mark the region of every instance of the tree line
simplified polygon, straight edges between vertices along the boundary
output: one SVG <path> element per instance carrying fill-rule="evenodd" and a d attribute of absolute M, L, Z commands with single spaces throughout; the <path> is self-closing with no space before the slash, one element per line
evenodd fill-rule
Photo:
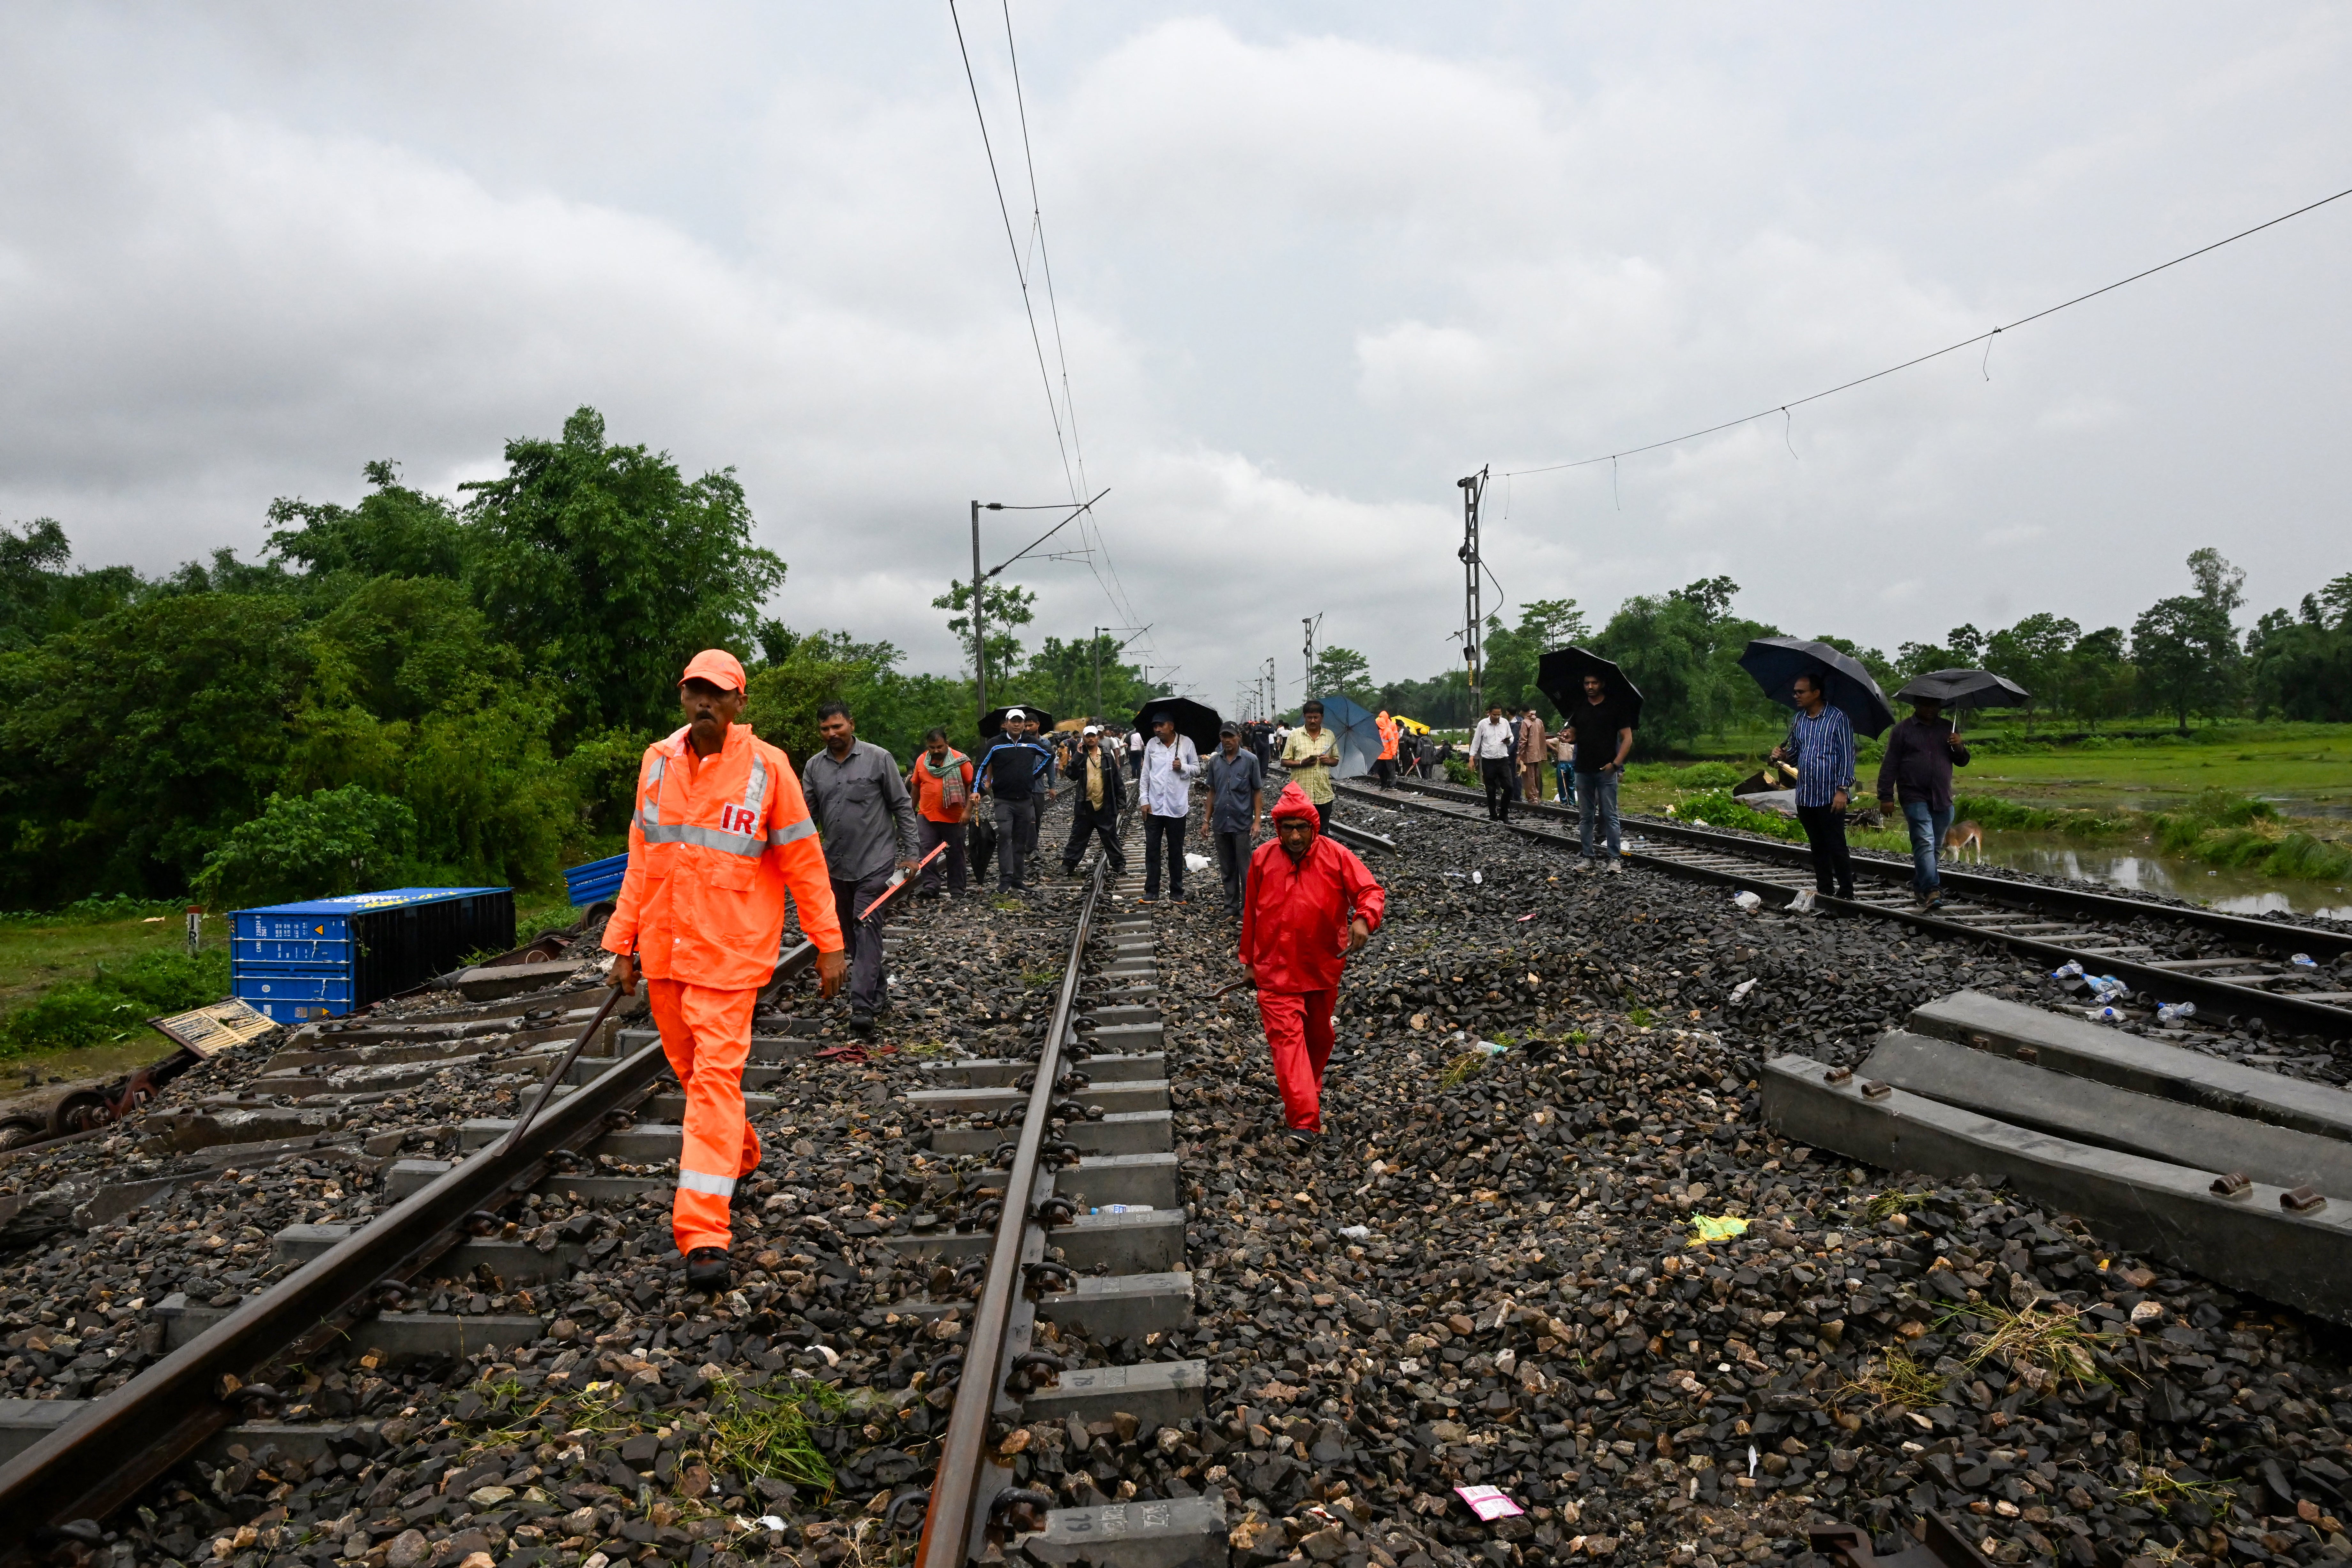
<path fill-rule="evenodd" d="M 695 650 L 722 645 L 746 655 L 751 724 L 796 757 L 814 748 L 816 705 L 848 700 L 866 737 L 908 756 L 932 724 L 948 723 L 969 749 L 976 717 L 968 680 L 906 672 L 900 650 L 836 631 L 795 632 L 762 612 L 787 576 L 785 560 L 752 542 L 753 517 L 731 469 L 687 477 L 667 453 L 610 441 L 599 413 L 582 407 L 555 437 L 509 441 L 502 473 L 442 498 L 404 485 L 393 462 L 368 463 L 356 503 L 276 500 L 257 559 L 226 549 L 154 579 L 123 567 L 78 567 L 65 527 L 50 518 L 0 531 L 0 909 L 52 909 L 89 895 L 187 896 L 229 905 L 408 883 L 551 885 L 562 864 L 617 848 L 642 748 L 677 727 L 676 674 Z M 1031 656 L 1009 632 L 1031 618 L 1016 612 L 992 666 L 992 694 L 1077 713 L 1094 691 L 1096 647 L 1050 638 Z M 1107 695 L 1128 702 L 1139 682 L 1113 649 L 1102 670 Z"/>
<path fill-rule="evenodd" d="M 2089 731 L 2138 718 L 2168 722 L 2185 734 L 2192 718 L 2242 716 L 2352 722 L 2352 572 L 2304 595 L 2297 611 L 2272 610 L 2242 633 L 2235 620 L 2244 604 L 2244 572 L 2208 547 L 2187 558 L 2188 591 L 2158 600 L 2126 627 L 2082 628 L 2075 621 L 2044 611 L 1990 632 L 1963 623 L 1935 643 L 1906 642 L 1892 655 L 1832 634 L 1814 635 L 1858 659 L 1890 695 L 1912 676 L 1940 668 L 1983 667 L 2007 676 L 2033 695 L 2022 716 L 2027 727 L 2057 722 Z M 1719 575 L 1662 594 L 1630 597 L 1596 632 L 1573 599 L 1538 599 L 1520 606 L 1516 624 L 1491 616 L 1484 632 L 1484 696 L 1517 710 L 1533 705 L 1551 719 L 1559 709 L 1536 684 L 1542 653 L 1575 643 L 1617 663 L 1644 695 L 1642 742 L 1652 749 L 1682 746 L 1704 737 L 1772 727 L 1786 718 L 1736 664 L 1751 638 L 1784 634 L 1779 627 L 1734 613 L 1738 584 Z M 1466 665 L 1423 680 L 1375 683 L 1361 654 L 1336 645 L 1318 654 L 1316 686 L 1444 727 L 1461 727 L 1476 717 Z"/>

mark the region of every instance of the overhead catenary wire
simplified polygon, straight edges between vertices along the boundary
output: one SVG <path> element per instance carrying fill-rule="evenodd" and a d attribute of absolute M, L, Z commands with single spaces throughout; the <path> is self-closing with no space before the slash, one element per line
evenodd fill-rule
<path fill-rule="evenodd" d="M 1585 458 L 1505 471 L 1496 476 L 1508 477 L 1553 472 L 1608 463 L 1613 465 L 1622 458 L 1676 445 L 1739 426 L 1843 392 L 1979 343 L 1987 344 L 1989 381 L 1989 350 L 1993 338 L 2144 279 L 2352 195 L 2352 188 L 2347 188 L 2108 284 L 1966 339 L 1810 394 L 1767 406 L 1753 413 L 1670 437 Z"/>
<path fill-rule="evenodd" d="M 949 8 L 982 141 L 982 144 L 1019 287 L 1037 363 L 1073 504 L 1076 504 L 1082 489 L 1072 464 L 1069 444 L 1065 437 L 1061 408 L 1055 393 L 1034 312 L 1020 243 L 1015 235 L 978 90 L 976 79 L 954 0 L 949 0 Z"/>

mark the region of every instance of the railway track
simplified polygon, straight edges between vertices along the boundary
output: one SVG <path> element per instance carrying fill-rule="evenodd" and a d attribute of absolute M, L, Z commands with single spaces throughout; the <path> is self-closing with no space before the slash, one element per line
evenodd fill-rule
<path fill-rule="evenodd" d="M 2259 1019 L 2266 1029 L 2333 1040 L 2352 1037 L 2352 934 L 1948 869 L 1942 871 L 1947 902 L 1931 915 L 1911 908 L 1908 864 L 1857 854 L 1856 877 L 1873 883 L 1851 901 L 1822 897 L 1822 908 L 1899 922 L 1938 934 L 1991 943 L 2060 967 L 2074 962 L 2090 977 L 2114 976 L 2144 1001 L 2193 1004 L 2207 1022 Z M 1670 874 L 1753 893 L 1780 905 L 1813 883 L 1807 849 L 1654 818 L 1627 816 L 1628 862 Z M 1402 780 L 1393 793 L 1343 780 L 1338 786 L 1351 800 L 1483 822 L 1483 797 L 1469 790 L 1417 780 Z M 1580 819 L 1573 808 L 1514 802 L 1514 814 L 1572 827 Z M 1501 825 L 1515 834 L 1566 850 L 1576 846 L 1573 836 L 1517 821 Z M 2152 1017 L 2153 1006 L 2126 1006 L 2126 1016 Z"/>
<path fill-rule="evenodd" d="M 941 1063 L 909 1108 L 931 1120 L 934 1154 L 985 1156 L 985 1166 L 967 1176 L 971 1230 L 937 1229 L 900 1239 L 910 1257 L 937 1264 L 929 1298 L 903 1309 L 945 1322 L 958 1346 L 933 1367 L 953 1380 L 954 1396 L 924 1510 L 917 1562 L 930 1568 L 1015 1555 L 1016 1542 L 1043 1561 L 1223 1562 L 1227 1526 L 1221 1495 L 1060 1506 L 1034 1469 L 1034 1435 L 1068 1443 L 1055 1469 L 1072 1476 L 1094 1444 L 1177 1447 L 1202 1416 L 1207 1368 L 1194 1360 L 1102 1364 L 1080 1348 L 1089 1343 L 1149 1343 L 1188 1324 L 1193 1296 L 1186 1259 L 1187 1207 L 1176 1155 L 1160 1018 L 1154 928 L 1148 915 L 1115 913 L 1107 867 L 1097 861 L 1035 1056 Z M 1143 880 L 1133 858 L 1118 887 L 1131 897 Z"/>
<path fill-rule="evenodd" d="M 284 1225 L 267 1243 L 284 1277 L 249 1298 L 211 1297 L 208 1283 L 148 1304 L 144 1333 L 161 1359 L 99 1397 L 0 1401 L 0 1558 L 102 1560 L 115 1516 L 201 1458 L 275 1476 L 352 1476 L 387 1479 L 321 1545 L 362 1536 L 331 1558 L 384 1557 L 387 1491 L 420 1472 L 394 1467 L 390 1447 L 433 1415 L 391 1423 L 380 1395 L 369 1420 L 354 1423 L 352 1399 L 389 1364 L 446 1363 L 454 1371 L 472 1358 L 547 1364 L 567 1337 L 577 1348 L 556 1370 L 630 1334 L 588 1335 L 550 1312 L 556 1281 L 594 1281 L 598 1259 L 638 1252 L 649 1200 L 667 1197 L 683 1112 L 655 1036 L 614 1019 L 518 1136 L 512 1119 L 476 1116 L 455 1128 L 462 1159 L 401 1158 L 415 1139 L 397 1125 L 375 1133 L 388 1211 L 362 1225 Z M 1146 1554 L 1223 1550 L 1223 1499 L 1055 1505 L 1007 1434 L 1043 1422 L 1079 1448 L 1183 1436 L 1200 1416 L 1205 1372 L 1197 1362 L 1115 1364 L 1094 1345 L 1145 1344 L 1188 1322 L 1192 1295 L 1148 919 L 1114 914 L 1113 891 L 1133 894 L 1139 872 L 1115 891 L 1094 862 L 1037 1054 L 928 1061 L 898 1103 L 934 1173 L 954 1168 L 962 1191 L 866 1250 L 929 1272 L 929 1285 L 891 1312 L 946 1349 L 927 1375 L 934 1406 L 952 1388 L 935 1467 L 921 1521 L 925 1561 L 956 1562 L 1020 1534 L 1092 1552 L 1091 1542 L 1131 1542 Z M 222 1145 L 247 1171 L 313 1153 L 404 1083 L 487 1057 L 521 1105 L 558 1064 L 550 1051 L 592 1014 L 585 988 L 555 997 L 305 1030 L 251 1081 L 189 1113 L 275 1115 L 297 1138 Z M 761 1010 L 746 1101 L 814 1048 L 814 1025 Z M 735 1301 L 737 1348 L 721 1376 L 747 1374 L 761 1345 Z M 574 1520 L 593 1538 L 566 1543 L 578 1562 L 631 1511 Z M 779 965 L 780 988 L 814 960 L 804 944 Z M 543 1503 L 508 1522 L 555 1525 L 562 1505 Z M 869 917 L 903 912 L 898 888 Z M 286 1105 L 289 1084 L 324 1092 Z M 673 1312 L 679 1347 L 698 1342 Z M 581 1460 L 594 1477 L 615 1455 Z"/>
<path fill-rule="evenodd" d="M 300 1031 L 239 1092 L 153 1118 L 149 1135 L 172 1139 L 185 1123 L 249 1118 L 231 1133 L 285 1132 L 299 1136 L 211 1145 L 212 1181 L 234 1181 L 280 1160 L 347 1152 L 327 1148 L 404 1085 L 486 1060 L 498 1069 L 481 1086 L 551 1088 L 544 1107 L 518 1134 L 514 1119 L 481 1115 L 456 1126 L 456 1159 L 399 1158 L 415 1130 L 394 1124 L 371 1134 L 386 1211 L 360 1225 L 287 1225 L 268 1239 L 272 1262 L 289 1271 L 257 1294 L 205 1300 L 185 1290 L 145 1306 L 144 1335 L 161 1359 L 100 1397 L 0 1400 L 0 1562 L 97 1546 L 106 1521 L 191 1457 L 270 1453 L 278 1464 L 333 1464 L 354 1442 L 348 1400 L 313 1400 L 322 1383 L 307 1364 L 351 1360 L 352 1385 L 390 1361 L 463 1360 L 469 1351 L 541 1341 L 549 1322 L 529 1307 L 530 1288 L 578 1271 L 605 1248 L 583 1245 L 624 1228 L 598 1207 L 666 1193 L 675 1177 L 647 1171 L 677 1158 L 683 1106 L 656 1036 L 614 1014 L 584 1053 L 564 1064 L 548 1050 L 597 1015 L 603 988 Z M 756 1084 L 794 1044 L 792 1023 L 763 1007 L 746 1084 Z M 782 956 L 772 989 L 779 993 L 814 965 L 814 948 L 803 942 Z M 883 920 L 905 903 L 911 878 L 870 905 L 866 917 Z M 530 1225 L 541 1202 L 574 1207 L 563 1224 Z M 497 1291 L 491 1309 L 449 1310 L 487 1286 Z M 144 1185 L 165 1189 L 206 1181 L 197 1173 Z M 321 1092 L 287 1103 L 291 1088 Z"/>

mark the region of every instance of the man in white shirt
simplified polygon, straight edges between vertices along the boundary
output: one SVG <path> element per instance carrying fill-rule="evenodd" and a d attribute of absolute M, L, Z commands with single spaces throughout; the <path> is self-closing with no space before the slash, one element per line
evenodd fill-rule
<path fill-rule="evenodd" d="M 1141 747 L 1140 790 L 1146 811 L 1146 857 L 1144 903 L 1159 899 L 1163 845 L 1168 864 L 1171 902 L 1183 904 L 1183 829 L 1189 817 L 1191 783 L 1202 767 L 1192 739 L 1177 734 L 1174 719 L 1163 716 L 1154 721 L 1154 737 Z"/>
<path fill-rule="evenodd" d="M 1508 804 L 1516 782 L 1517 739 L 1514 726 L 1504 715 L 1504 705 L 1497 701 L 1487 704 L 1486 716 L 1473 728 L 1469 752 L 1484 786 L 1488 819 L 1507 822 Z"/>

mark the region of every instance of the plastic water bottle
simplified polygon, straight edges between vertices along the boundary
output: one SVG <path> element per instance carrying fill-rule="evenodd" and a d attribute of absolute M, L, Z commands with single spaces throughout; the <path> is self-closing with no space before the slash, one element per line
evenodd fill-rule
<path fill-rule="evenodd" d="M 1152 1206 L 1139 1204 L 1110 1204 L 1090 1208 L 1089 1213 L 1093 1215 L 1117 1215 L 1152 1212 Z"/>
<path fill-rule="evenodd" d="M 2299 967 L 2313 968 L 2317 967 L 2315 962 L 2310 955 L 2303 953 L 2296 953 L 2291 956 L 2290 963 Z"/>
<path fill-rule="evenodd" d="M 2066 978 L 2082 976 L 2084 971 L 2079 962 L 2070 961 L 2051 973 L 2050 978 L 2063 982 Z"/>
<path fill-rule="evenodd" d="M 2158 1018 L 2160 1022 L 2170 1023 L 2194 1018 L 2197 1009 L 2193 1001 L 2160 1005 L 2158 1010 Z"/>
<path fill-rule="evenodd" d="M 2112 1006 L 2105 1006 L 2087 1012 L 2086 1016 L 2091 1021 L 2114 1024 L 2119 1024 L 2126 1021 L 2126 1015 L 2119 1009 Z"/>

